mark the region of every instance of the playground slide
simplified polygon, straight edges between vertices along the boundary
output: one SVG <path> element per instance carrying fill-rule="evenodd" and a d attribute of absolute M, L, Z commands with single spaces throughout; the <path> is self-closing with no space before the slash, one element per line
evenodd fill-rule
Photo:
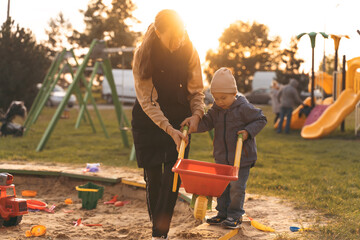
<path fill-rule="evenodd" d="M 301 137 L 308 139 L 314 139 L 322 137 L 328 134 L 337 128 L 345 118 L 348 115 L 354 110 L 356 105 L 360 100 L 360 92 L 356 94 L 352 89 L 345 89 L 341 94 L 335 102 L 325 110 L 325 111 L 316 122 L 313 123 L 304 127 L 301 132 Z"/>

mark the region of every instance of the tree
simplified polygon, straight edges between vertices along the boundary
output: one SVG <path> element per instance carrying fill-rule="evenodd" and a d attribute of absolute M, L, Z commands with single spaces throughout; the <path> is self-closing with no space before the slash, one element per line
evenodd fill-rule
<path fill-rule="evenodd" d="M 290 49 L 284 49 L 282 52 L 281 57 L 281 61 L 285 64 L 285 68 L 284 73 L 287 74 L 298 74 L 300 66 L 304 61 L 303 59 L 297 59 L 296 57 L 298 49 L 298 47 L 297 45 L 299 40 L 296 39 L 296 37 L 292 37 L 290 43 Z"/>
<path fill-rule="evenodd" d="M 43 42 L 44 45 L 49 48 L 50 56 L 55 57 L 56 53 L 60 52 L 64 49 L 69 49 L 73 47 L 69 40 L 72 35 L 73 30 L 72 25 L 69 20 L 65 18 L 62 12 L 58 12 L 60 13 L 54 18 L 50 18 L 48 24 L 48 28 L 45 29 L 45 32 L 48 36 L 48 40 Z M 64 87 L 68 86 L 69 84 L 64 77 L 66 75 L 62 74 L 61 75 L 57 84 Z"/>
<path fill-rule="evenodd" d="M 319 65 L 319 71 L 321 71 L 325 72 L 330 75 L 333 75 L 334 72 L 335 56 L 331 54 L 327 56 L 324 56 L 323 60 Z M 338 72 L 342 72 L 342 68 L 343 68 L 342 64 L 338 59 L 338 68 L 337 66 Z"/>
<path fill-rule="evenodd" d="M 290 73 L 292 72 L 286 73 L 282 71 L 278 70 L 276 72 L 276 81 L 283 85 L 284 85 L 288 84 L 290 79 L 292 78 L 297 80 L 299 84 L 297 88 L 298 91 L 308 91 L 309 76 L 308 74 L 300 73 Z"/>
<path fill-rule="evenodd" d="M 206 57 L 207 66 L 204 71 L 209 82 L 215 71 L 221 67 L 227 67 L 231 69 L 237 82 L 238 90 L 241 92 L 246 92 L 251 90 L 251 83 L 253 76 L 256 71 L 272 71 L 277 69 L 279 61 L 280 55 L 278 48 L 281 41 L 279 37 L 277 36 L 272 39 L 270 39 L 268 34 L 269 30 L 267 26 L 254 22 L 252 24 L 239 21 L 237 21 L 225 30 L 219 40 L 219 46 L 216 52 L 212 50 L 208 50 Z"/>
<path fill-rule="evenodd" d="M 61 12 L 54 18 L 50 18 L 49 22 L 48 23 L 49 27 L 45 30 L 45 32 L 48 36 L 48 40 L 44 43 L 51 51 L 51 56 L 55 56 L 56 52 L 60 52 L 61 51 L 65 48 L 69 48 L 71 46 L 68 40 L 71 37 L 73 29 L 71 24 L 69 20 L 64 18 L 64 16 L 62 12 Z"/>
<path fill-rule="evenodd" d="M 112 0 L 111 6 L 106 6 L 103 2 L 103 0 L 90 0 L 88 7 L 86 11 L 81 11 L 84 15 L 85 29 L 82 33 L 76 30 L 74 30 L 71 41 L 76 43 L 83 47 L 88 47 L 93 39 L 102 39 L 106 40 L 108 48 L 109 47 L 135 46 L 135 43 L 140 34 L 132 31 L 131 32 L 127 22 L 132 21 L 137 21 L 132 15 L 132 11 L 135 10 L 135 6 L 131 0 Z M 111 57 L 113 67 L 122 68 L 131 68 L 132 54 L 124 54 L 124 56 L 120 56 L 117 54 Z"/>
<path fill-rule="evenodd" d="M 43 46 L 37 43 L 31 32 L 22 28 L 18 25 L 15 28 L 14 21 L 10 18 L 1 26 L 0 37 L 0 65 L 0 108 L 7 109 L 11 102 L 15 100 L 23 101 L 28 109 L 30 107 L 38 91 L 36 84 L 42 81 L 50 64 L 47 54 L 47 49 Z"/>
<path fill-rule="evenodd" d="M 281 61 L 285 67 L 284 66 L 284 70 L 277 70 L 276 73 L 276 79 L 279 83 L 284 85 L 289 83 L 289 79 L 293 78 L 297 80 L 299 83 L 298 89 L 299 91 L 303 90 L 307 90 L 307 86 L 309 81 L 309 76 L 305 74 L 299 72 L 299 69 L 301 65 L 304 61 L 303 59 L 297 59 L 296 57 L 298 49 L 297 45 L 299 40 L 295 37 L 293 37 L 290 41 L 290 48 L 288 49 L 284 49 L 281 54 Z"/>

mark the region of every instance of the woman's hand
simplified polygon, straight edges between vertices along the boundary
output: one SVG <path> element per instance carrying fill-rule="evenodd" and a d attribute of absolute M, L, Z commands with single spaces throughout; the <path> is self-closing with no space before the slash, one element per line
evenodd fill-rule
<path fill-rule="evenodd" d="M 242 134 L 242 137 L 243 141 L 247 140 L 249 135 L 249 133 L 245 130 L 241 130 L 236 133 L 238 134 Z"/>
<path fill-rule="evenodd" d="M 188 125 L 189 126 L 189 130 L 188 133 L 190 134 L 197 131 L 198 123 L 199 125 L 200 117 L 198 115 L 194 115 L 192 116 L 187 118 L 181 123 L 181 127 L 186 126 L 184 125 Z"/>
<path fill-rule="evenodd" d="M 188 143 L 188 136 L 184 136 L 184 134 L 180 131 L 176 129 L 172 128 L 174 127 L 169 126 L 167 129 L 167 133 L 171 136 L 175 143 L 177 147 L 177 151 L 179 151 L 181 142 L 181 140 L 185 139 L 186 146 Z"/>

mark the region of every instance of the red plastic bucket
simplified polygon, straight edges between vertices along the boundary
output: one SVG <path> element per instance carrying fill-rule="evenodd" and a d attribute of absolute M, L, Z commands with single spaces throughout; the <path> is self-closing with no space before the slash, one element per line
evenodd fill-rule
<path fill-rule="evenodd" d="M 224 191 L 230 181 L 236 181 L 238 178 L 238 168 L 233 166 L 228 165 L 205 162 L 193 160 L 185 159 L 179 159 L 176 163 L 172 169 L 172 171 L 179 174 L 183 184 L 186 192 L 204 196 L 210 196 L 219 197 Z"/>

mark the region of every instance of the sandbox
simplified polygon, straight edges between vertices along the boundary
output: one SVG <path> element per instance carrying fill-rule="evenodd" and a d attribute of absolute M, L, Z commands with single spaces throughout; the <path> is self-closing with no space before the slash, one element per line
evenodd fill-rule
<path fill-rule="evenodd" d="M 43 211 L 31 212 L 24 216 L 22 222 L 16 227 L 0 228 L 1 239 L 25 239 L 25 232 L 35 225 L 43 225 L 48 229 L 44 239 L 129 239 L 134 240 L 151 239 L 151 225 L 148 214 L 145 199 L 145 191 L 141 182 L 142 176 L 142 171 L 119 168 L 103 167 L 99 173 L 92 173 L 84 176 L 96 176 L 100 178 L 104 175 L 114 176 L 119 173 L 125 174 L 127 179 L 136 184 L 130 185 L 117 181 L 113 182 L 93 181 L 86 179 L 76 178 L 72 175 L 66 174 L 51 174 L 54 176 L 22 174 L 14 174 L 14 181 L 19 198 L 23 190 L 34 190 L 38 192 L 35 198 L 23 197 L 27 199 L 36 199 L 47 203 L 49 207 L 55 205 L 54 214 Z M 248 215 L 260 222 L 276 229 L 276 233 L 262 232 L 251 226 L 247 218 L 245 218 L 239 233 L 230 239 L 274 239 L 278 234 L 291 236 L 301 233 L 293 233 L 289 232 L 289 226 L 310 226 L 317 223 L 315 221 L 318 215 L 315 211 L 296 209 L 290 203 L 278 198 L 247 194 L 245 209 Z M 200 239 L 218 239 L 225 236 L 230 230 L 215 226 L 211 226 L 199 220 L 194 220 L 193 210 L 189 208 L 189 203 L 179 198 L 176 205 L 169 235 L 171 240 Z M 90 181 L 104 188 L 103 198 L 99 200 L 95 209 L 87 210 L 82 208 L 82 200 L 78 198 L 78 192 L 74 189 L 78 186 L 85 184 Z M 119 207 L 112 205 L 104 204 L 104 202 L 110 200 L 114 195 L 118 195 L 118 200 L 125 201 L 130 201 L 130 203 Z M 73 226 L 80 217 L 84 224 L 100 224 L 103 226 Z M 14 167 L 14 169 L 36 169 L 36 165 L 26 166 L 22 163 Z M 81 174 L 81 166 L 64 166 L 72 171 Z M 58 169 L 63 167 L 56 164 L 48 164 L 48 169 Z M 69 205 L 64 203 L 69 197 L 74 203 Z M 9 165 L 0 164 L 0 169 L 10 168 Z M 217 211 L 208 211 L 207 216 L 213 216 Z M 47 167 L 43 163 L 42 168 Z"/>

